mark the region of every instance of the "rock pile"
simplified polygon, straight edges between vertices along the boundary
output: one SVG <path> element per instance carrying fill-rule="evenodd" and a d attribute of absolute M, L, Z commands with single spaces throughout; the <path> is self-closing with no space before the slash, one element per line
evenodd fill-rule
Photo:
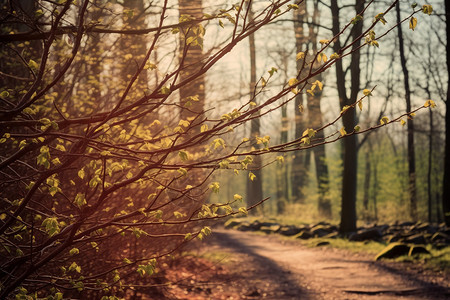
<path fill-rule="evenodd" d="M 349 241 L 375 241 L 388 244 L 386 248 L 376 256 L 376 259 L 387 258 L 393 258 L 404 255 L 413 256 L 417 254 L 430 254 L 425 246 L 430 245 L 437 250 L 450 246 L 450 229 L 444 225 L 446 224 L 434 225 L 424 222 L 413 223 L 411 222 L 405 222 L 386 225 L 375 225 L 360 227 L 357 231 L 346 236 Z M 234 219 L 230 219 L 225 224 L 225 228 L 233 228 L 242 231 L 260 231 L 269 234 L 280 234 L 286 236 L 291 236 L 299 239 L 322 238 L 330 238 L 343 237 L 339 234 L 337 226 L 326 222 L 320 222 L 316 224 L 296 226 L 280 224 L 276 222 L 256 220 L 252 222 L 246 220 Z"/>

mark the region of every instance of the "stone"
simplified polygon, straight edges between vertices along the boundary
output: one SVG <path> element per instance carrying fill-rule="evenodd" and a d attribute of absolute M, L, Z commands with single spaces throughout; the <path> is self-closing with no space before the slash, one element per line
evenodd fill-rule
<path fill-rule="evenodd" d="M 259 230 L 263 232 L 268 234 L 272 233 L 276 233 L 280 228 L 281 226 L 279 224 L 276 224 L 268 226 L 265 225 L 261 226 Z"/>
<path fill-rule="evenodd" d="M 424 234 L 418 233 L 420 234 L 417 234 L 410 236 L 405 239 L 405 242 L 413 244 L 426 244 L 427 242 L 426 238 L 425 238 Z"/>
<path fill-rule="evenodd" d="M 316 237 L 323 237 L 327 235 L 336 230 L 335 226 L 325 225 L 320 225 L 314 227 L 310 230 L 311 234 Z"/>
<path fill-rule="evenodd" d="M 224 224 L 224 227 L 228 229 L 233 228 L 242 223 L 243 222 L 242 220 L 231 219 L 227 220 Z"/>
<path fill-rule="evenodd" d="M 300 239 L 308 239 L 313 237 L 313 236 L 308 230 L 304 230 L 302 231 L 296 235 L 295 234 L 295 238 Z"/>
<path fill-rule="evenodd" d="M 329 245 L 331 243 L 328 241 L 322 241 L 318 242 L 315 246 L 317 247 Z"/>
<path fill-rule="evenodd" d="M 439 232 L 439 231 L 434 234 L 433 235 L 430 240 L 435 243 L 438 242 L 443 243 L 450 244 L 450 236 L 442 232 Z"/>
<path fill-rule="evenodd" d="M 280 234 L 286 236 L 293 236 L 297 234 L 302 231 L 302 229 L 296 226 L 281 226 L 281 227 L 278 232 Z"/>
<path fill-rule="evenodd" d="M 375 258 L 375 260 L 378 260 L 384 258 L 396 258 L 404 255 L 408 255 L 411 247 L 409 245 L 401 243 L 391 243 L 378 254 Z"/>
<path fill-rule="evenodd" d="M 420 254 L 426 254 L 430 255 L 430 253 L 424 246 L 420 245 L 415 245 L 410 247 L 410 252 L 409 250 L 408 256 L 414 256 Z"/>
<path fill-rule="evenodd" d="M 382 231 L 380 228 L 376 227 L 371 227 L 373 228 L 364 229 L 360 230 L 357 232 L 350 235 L 349 238 L 350 241 L 361 241 L 372 240 L 376 240 L 380 239 L 383 235 Z"/>

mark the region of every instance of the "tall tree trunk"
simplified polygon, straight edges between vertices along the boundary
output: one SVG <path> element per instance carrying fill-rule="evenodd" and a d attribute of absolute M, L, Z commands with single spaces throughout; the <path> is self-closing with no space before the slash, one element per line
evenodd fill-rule
<path fill-rule="evenodd" d="M 293 156 L 291 172 L 291 179 L 292 195 L 293 201 L 300 203 L 304 203 L 305 199 L 305 195 L 303 191 L 303 187 L 306 186 L 307 176 L 306 156 L 309 154 L 308 151 L 298 151 L 293 153 Z M 304 18 L 306 15 L 306 3 L 303 2 L 299 4 L 299 10 L 293 10 L 295 40 L 297 53 L 304 51 L 306 41 L 303 27 L 304 23 Z M 302 112 L 303 110 L 304 98 L 302 93 L 298 93 L 295 98 L 295 125 L 294 132 L 295 139 L 300 139 L 305 128 Z M 297 60 L 297 70 L 299 71 L 302 65 L 302 60 Z"/>
<path fill-rule="evenodd" d="M 318 208 L 319 216 L 329 219 L 332 217 L 331 203 L 329 197 L 329 179 L 328 168 L 326 158 L 325 145 L 321 144 L 313 148 L 314 155 L 319 198 L 318 201 Z M 323 125 L 323 120 L 321 110 L 321 102 L 322 92 L 318 90 L 312 95 L 308 94 L 308 115 L 309 123 L 312 128 L 321 128 Z M 318 1 L 314 1 L 314 9 L 312 15 L 312 24 L 309 25 L 309 35 L 308 39 L 312 44 L 313 53 L 317 53 L 317 38 L 318 34 L 315 30 L 315 24 L 319 24 L 319 14 Z M 322 141 L 325 138 L 324 131 L 320 131 L 315 136 Z M 322 75 L 320 74 L 313 79 L 313 81 L 317 80 L 322 81 Z"/>
<path fill-rule="evenodd" d="M 285 212 L 286 204 L 288 197 L 288 180 L 289 176 L 288 176 L 286 164 L 279 164 L 277 167 L 277 214 L 281 214 Z M 281 128 L 280 143 L 282 144 L 288 142 L 288 125 L 287 110 L 287 106 L 283 106 L 281 109 Z"/>
<path fill-rule="evenodd" d="M 371 158 L 370 156 L 371 150 L 370 148 L 366 150 L 365 155 L 365 169 L 363 199 L 363 206 L 364 214 L 363 218 L 367 221 L 371 220 L 370 219 L 369 206 L 370 192 L 371 172 Z"/>
<path fill-rule="evenodd" d="M 205 96 L 205 75 L 200 75 L 197 79 L 184 86 L 179 89 L 181 109 L 180 118 L 182 120 L 186 120 L 190 118 L 197 118 L 191 124 L 192 129 L 190 129 L 190 133 L 193 134 L 200 132 L 200 126 L 197 126 L 203 119 Z M 193 73 L 197 72 L 201 66 L 204 56 L 201 45 L 202 41 L 197 45 L 191 44 L 187 45 L 186 42 L 189 37 L 195 36 L 194 30 L 197 24 L 184 26 L 180 35 L 180 60 L 181 64 L 180 81 L 183 81 L 190 77 Z M 178 0 L 180 17 L 187 16 L 190 18 L 199 19 L 203 18 L 202 4 L 202 0 Z M 198 101 L 191 101 L 189 97 L 194 97 L 198 95 Z"/>
<path fill-rule="evenodd" d="M 442 204 L 444 216 L 444 220 L 447 226 L 450 226 L 450 160 L 450 79 L 447 82 L 447 98 L 445 103 L 446 107 L 445 122 L 445 149 L 444 170 L 443 187 Z M 450 4 L 445 1 L 446 23 L 446 33 L 447 37 L 446 52 L 446 60 L 448 77 L 450 78 L 450 45 L 449 41 L 450 37 Z"/>
<path fill-rule="evenodd" d="M 432 220 L 432 179 L 431 181 L 432 173 L 432 165 L 433 161 L 432 157 L 433 149 L 433 136 L 434 132 L 433 127 L 433 113 L 431 109 L 429 111 L 430 122 L 429 141 L 428 163 L 427 181 L 428 185 L 427 184 L 428 205 L 428 220 L 431 224 Z"/>
<path fill-rule="evenodd" d="M 414 125 L 412 119 L 408 118 L 407 123 L 407 151 L 408 169 L 409 187 L 410 209 L 410 216 L 413 221 L 417 220 L 417 200 L 416 179 L 415 160 L 414 137 Z M 398 31 L 399 47 L 400 60 L 403 74 L 404 78 L 405 96 L 406 104 L 406 111 L 409 112 L 411 111 L 411 92 L 409 84 L 409 75 L 404 49 L 404 45 L 403 34 L 401 26 L 397 26 Z M 396 5 L 396 11 L 397 23 L 401 23 L 400 10 L 400 6 L 399 1 Z"/>
<path fill-rule="evenodd" d="M 251 178 L 247 178 L 247 183 L 246 187 L 247 193 L 247 202 L 249 206 L 255 205 L 257 203 L 262 200 L 263 195 L 262 182 L 262 163 L 261 156 L 258 155 L 254 157 L 252 168 L 252 173 L 257 177 Z M 253 97 L 256 84 L 256 55 L 255 38 L 253 33 L 249 37 L 250 66 L 250 85 L 251 97 Z M 251 139 L 253 142 L 252 146 L 256 148 L 256 147 L 260 146 L 256 144 L 256 137 L 260 135 L 260 124 L 259 111 L 251 121 L 251 127 L 250 131 Z M 251 5 L 251 2 L 249 2 L 248 11 L 249 21 L 252 22 L 253 20 L 253 13 Z M 253 209 L 251 212 L 252 214 L 256 214 L 257 210 Z M 261 211 L 261 208 L 258 208 L 258 211 Z"/>
<path fill-rule="evenodd" d="M 341 218 L 339 231 L 342 233 L 348 233 L 356 230 L 356 201 L 357 179 L 357 139 L 356 134 L 343 138 L 343 168 L 342 191 Z M 360 55 L 359 51 L 354 51 L 351 56 L 350 69 L 350 81 L 351 85 L 350 92 L 350 97 L 347 97 L 345 75 L 343 68 L 342 60 L 336 61 L 336 73 L 338 92 L 341 108 L 351 105 L 356 102 L 358 93 L 360 89 Z M 350 108 L 343 114 L 342 119 L 344 127 L 347 132 L 352 132 L 356 123 L 356 113 L 354 108 Z M 340 32 L 339 20 L 339 8 L 337 0 L 331 0 L 331 10 L 333 17 L 332 31 L 335 36 Z M 360 21 L 354 25 L 352 32 L 353 41 L 355 40 L 362 34 L 363 22 Z M 358 15 L 363 10 L 365 1 L 359 1 L 357 0 L 355 4 L 355 10 Z M 339 54 L 341 46 L 339 38 L 334 44 L 334 50 Z M 359 47 L 361 42 L 359 40 L 353 44 L 352 49 Z"/>

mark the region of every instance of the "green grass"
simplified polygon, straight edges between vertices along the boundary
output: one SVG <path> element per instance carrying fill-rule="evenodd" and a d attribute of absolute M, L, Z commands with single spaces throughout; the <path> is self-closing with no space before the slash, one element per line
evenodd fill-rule
<path fill-rule="evenodd" d="M 353 252 L 370 254 L 374 257 L 385 248 L 387 244 L 373 241 L 361 242 L 356 242 L 341 238 L 312 238 L 307 240 L 300 240 L 300 243 L 308 247 L 316 247 L 317 244 L 325 241 L 330 243 L 324 247 L 327 247 L 348 250 Z M 422 254 L 411 257 L 406 255 L 393 259 L 388 259 L 388 260 L 400 262 L 419 263 L 423 264 L 428 269 L 436 271 L 442 271 L 450 275 L 450 247 L 439 250 L 432 247 L 432 245 L 426 245 L 426 248 L 430 253 L 432 255 Z"/>
<path fill-rule="evenodd" d="M 329 247 L 348 250 L 353 252 L 358 253 L 362 252 L 375 255 L 377 254 L 386 247 L 386 243 L 381 243 L 374 241 L 361 242 L 349 241 L 348 239 L 340 238 L 313 238 L 306 240 L 302 240 L 301 243 L 309 247 L 316 247 L 317 244 L 324 241 L 330 243 L 325 247 Z"/>

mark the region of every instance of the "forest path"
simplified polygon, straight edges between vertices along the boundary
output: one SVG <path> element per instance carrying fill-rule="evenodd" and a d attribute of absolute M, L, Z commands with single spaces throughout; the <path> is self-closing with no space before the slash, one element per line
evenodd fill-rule
<path fill-rule="evenodd" d="M 408 271 L 404 264 L 380 262 L 375 262 L 372 255 L 358 254 L 348 251 L 324 247 L 308 248 L 294 241 L 289 241 L 274 235 L 265 236 L 258 234 L 233 230 L 215 229 L 213 235 L 204 242 L 208 253 L 217 253 L 226 264 L 232 274 L 223 291 L 223 299 L 227 299 L 226 291 L 234 291 L 233 295 L 239 294 L 240 299 L 417 299 L 450 299 L 450 282 L 444 275 L 431 272 L 424 272 L 411 263 Z"/>

